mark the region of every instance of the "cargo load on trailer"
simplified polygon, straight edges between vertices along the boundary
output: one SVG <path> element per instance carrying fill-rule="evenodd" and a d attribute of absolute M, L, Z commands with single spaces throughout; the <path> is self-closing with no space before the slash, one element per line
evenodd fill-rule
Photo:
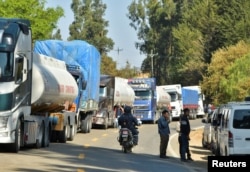
<path fill-rule="evenodd" d="M 163 86 L 156 86 L 156 91 L 157 93 L 156 97 L 157 97 L 156 101 L 157 109 L 157 113 L 159 113 L 159 117 L 164 109 L 165 109 L 169 110 L 170 114 L 170 119 L 168 120 L 172 121 L 171 108 L 171 103 L 170 105 L 171 100 L 171 96 L 165 91 L 163 90 Z"/>
<path fill-rule="evenodd" d="M 183 109 L 188 108 L 190 111 L 189 118 L 192 119 L 196 119 L 197 117 L 198 108 L 199 106 L 198 101 L 199 95 L 197 90 L 195 90 L 187 88 L 182 88 L 182 95 Z"/>
<path fill-rule="evenodd" d="M 79 89 L 79 85 L 74 76 L 68 71 L 68 67 L 64 61 L 45 55 L 33 52 L 32 44 L 31 25 L 29 20 L 23 19 L 0 18 L 0 94 L 0 143 L 5 145 L 13 152 L 18 152 L 21 147 L 30 146 L 34 146 L 38 148 L 49 146 L 50 141 L 57 141 L 65 143 L 68 140 L 73 140 L 76 131 L 77 117 L 75 100 L 77 96 L 82 93 Z"/>
<path fill-rule="evenodd" d="M 35 41 L 34 52 L 35 52 L 56 58 L 65 62 L 67 66 L 68 70 L 75 78 L 79 86 L 79 92 L 78 97 L 74 100 L 77 105 L 78 117 L 77 129 L 84 133 L 89 133 L 92 127 L 92 116 L 96 113 L 98 109 L 99 95 L 100 71 L 100 63 L 101 59 L 100 54 L 94 46 L 90 44 L 85 41 L 77 40 L 70 41 L 50 40 L 46 40 L 42 41 Z"/>
<path fill-rule="evenodd" d="M 100 79 L 100 83 L 99 104 L 99 109 L 97 113 L 93 116 L 93 120 L 92 122 L 94 126 L 102 126 L 105 130 L 109 127 L 117 127 L 117 117 L 122 113 L 120 107 L 126 105 L 132 106 L 134 102 L 135 96 L 135 94 L 132 88 L 128 85 L 127 80 L 127 79 L 119 77 L 108 75 L 101 75 Z"/>

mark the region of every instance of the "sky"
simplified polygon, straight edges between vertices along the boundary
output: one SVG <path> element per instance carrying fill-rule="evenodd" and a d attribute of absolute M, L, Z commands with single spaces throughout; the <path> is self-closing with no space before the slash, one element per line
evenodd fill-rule
<path fill-rule="evenodd" d="M 105 12 L 105 17 L 104 15 L 105 20 L 109 22 L 108 33 L 108 37 L 114 41 L 114 49 L 107 54 L 114 59 L 113 60 L 117 62 L 118 69 L 125 67 L 127 60 L 131 65 L 132 67 L 136 67 L 140 68 L 143 60 L 146 56 L 143 54 L 141 54 L 139 50 L 135 48 L 135 44 L 138 40 L 136 34 L 136 32 L 129 24 L 130 21 L 127 16 L 128 11 L 127 9 L 132 0 L 102 0 L 102 2 L 106 4 L 107 8 Z M 60 28 L 63 40 L 66 41 L 69 34 L 69 26 L 73 20 L 73 13 L 70 7 L 72 0 L 47 0 L 46 6 L 51 7 L 61 6 L 64 9 L 65 17 L 63 17 L 59 20 L 58 27 Z M 118 52 L 119 49 L 119 54 Z"/>

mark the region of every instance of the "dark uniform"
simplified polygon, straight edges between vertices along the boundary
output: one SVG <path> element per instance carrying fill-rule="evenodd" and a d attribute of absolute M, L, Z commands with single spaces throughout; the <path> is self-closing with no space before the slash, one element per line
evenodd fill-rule
<path fill-rule="evenodd" d="M 190 125 L 188 117 L 189 113 L 189 109 L 185 108 L 187 109 L 184 109 L 184 115 L 181 117 L 180 122 L 180 141 L 179 139 L 180 145 L 180 149 L 181 159 L 182 161 L 186 161 L 187 160 L 186 156 L 187 150 L 189 146 L 189 136 L 190 132 L 191 128 L 190 130 Z"/>
<path fill-rule="evenodd" d="M 133 141 L 134 145 L 137 145 L 138 143 L 138 133 L 139 133 L 136 127 L 134 126 L 138 126 L 138 123 L 137 118 L 134 117 L 131 112 L 131 107 L 127 106 L 126 107 L 125 105 L 124 112 L 118 119 L 118 123 L 121 127 L 122 128 L 127 128 L 132 131 L 133 137 Z"/>

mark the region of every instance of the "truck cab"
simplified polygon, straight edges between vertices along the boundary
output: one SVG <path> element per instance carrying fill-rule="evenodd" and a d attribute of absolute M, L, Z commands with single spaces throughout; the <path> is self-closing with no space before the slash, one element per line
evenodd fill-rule
<path fill-rule="evenodd" d="M 156 82 L 155 78 L 131 78 L 133 79 L 128 79 L 128 83 L 133 89 L 135 93 L 135 101 L 133 105 L 134 109 L 134 115 L 143 123 L 156 123 L 159 117 L 156 112 L 156 101 L 157 97 L 156 88 Z"/>

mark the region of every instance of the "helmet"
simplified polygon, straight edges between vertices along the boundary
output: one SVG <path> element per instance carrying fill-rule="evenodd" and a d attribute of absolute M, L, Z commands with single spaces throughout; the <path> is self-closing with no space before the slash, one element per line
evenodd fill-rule
<path fill-rule="evenodd" d="M 132 108 L 129 106 L 125 106 L 124 111 L 126 113 L 131 113 Z"/>

